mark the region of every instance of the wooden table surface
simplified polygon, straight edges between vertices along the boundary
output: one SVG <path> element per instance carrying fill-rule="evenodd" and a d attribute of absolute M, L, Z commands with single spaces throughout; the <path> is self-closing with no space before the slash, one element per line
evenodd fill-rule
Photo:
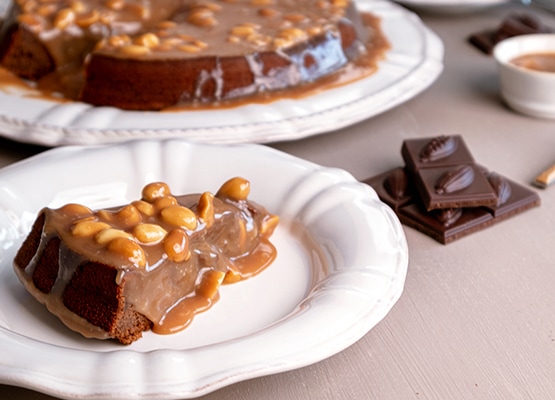
<path fill-rule="evenodd" d="M 537 189 L 542 201 L 541 206 L 448 245 L 442 245 L 413 229 L 405 228 L 410 253 L 409 268 L 404 293 L 386 318 L 354 345 L 336 355 L 308 367 L 238 383 L 206 395 L 202 399 L 272 400 L 433 399 L 471 399 L 476 400 L 513 399 L 555 399 L 555 187 Z M 535 119 L 512 112 L 500 102 L 496 70 L 493 60 L 468 44 L 466 39 L 472 32 L 495 27 L 512 11 L 524 10 L 538 15 L 545 22 L 555 27 L 555 14 L 516 5 L 503 6 L 459 15 L 420 14 L 425 23 L 441 37 L 445 46 L 445 69 L 436 82 L 419 96 L 383 114 L 341 130 L 296 141 L 275 143 L 270 146 L 323 165 L 343 168 L 361 180 L 402 164 L 400 148 L 404 139 L 455 134 L 461 134 L 478 162 L 527 187 L 539 172 L 555 163 L 555 121 Z M 0 168 L 47 149 L 0 138 Z M 26 389 L 0 385 L 0 398 L 45 400 L 51 397 Z"/>

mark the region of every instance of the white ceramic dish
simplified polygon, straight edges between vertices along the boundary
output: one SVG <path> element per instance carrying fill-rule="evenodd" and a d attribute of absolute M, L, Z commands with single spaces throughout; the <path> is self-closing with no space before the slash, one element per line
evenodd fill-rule
<path fill-rule="evenodd" d="M 365 79 L 302 99 L 292 100 L 286 99 L 263 105 L 248 105 L 226 110 L 167 112 L 133 112 L 104 107 L 94 107 L 78 102 L 61 104 L 26 96 L 19 91 L 10 93 L 0 92 L 0 134 L 17 141 L 53 146 L 69 144 L 95 144 L 110 143 L 139 138 L 158 138 L 179 137 L 202 142 L 219 143 L 269 142 L 296 139 L 341 128 L 371 117 L 390 109 L 414 97 L 432 84 L 443 69 L 443 45 L 440 39 L 424 25 L 417 16 L 398 5 L 385 0 L 356 0 L 362 10 L 371 11 L 382 18 L 383 28 L 392 48 L 376 73 Z"/>
<path fill-rule="evenodd" d="M 538 71 L 514 65 L 510 61 L 519 56 L 537 53 L 555 53 L 555 34 L 534 34 L 530 35 L 523 35 L 507 39 L 499 43 L 494 49 L 493 54 L 499 71 L 500 89 L 503 100 L 513 109 L 524 114 L 535 117 L 553 119 L 555 118 L 555 72 Z"/>
<path fill-rule="evenodd" d="M 449 14 L 455 14 L 473 12 L 507 3 L 508 3 L 512 0 L 395 0 L 399 3 L 416 10 L 434 13 Z"/>
<path fill-rule="evenodd" d="M 0 365 L 0 383 L 22 386 L 63 398 L 96 399 L 163 399 L 196 397 L 237 381 L 305 366 L 337 353 L 362 337 L 386 315 L 401 295 L 407 270 L 408 252 L 402 227 L 392 211 L 378 200 L 376 193 L 343 170 L 325 168 L 260 145 L 248 144 L 227 146 L 191 143 L 180 138 L 164 141 L 137 140 L 130 143 L 88 147 L 59 147 L 0 171 Z M 279 253 L 275 263 L 259 275 L 249 280 L 222 288 L 220 301 L 208 312 L 199 315 L 185 331 L 168 337 L 147 333 L 142 339 L 127 347 L 108 341 L 87 340 L 65 328 L 26 292 L 11 269 L 13 256 L 40 208 L 46 205 L 54 207 L 73 201 L 96 207 L 122 204 L 137 198 L 143 185 L 152 180 L 166 180 L 175 194 L 216 189 L 226 179 L 237 174 L 251 180 L 251 199 L 264 205 L 282 218 L 273 238 Z"/>

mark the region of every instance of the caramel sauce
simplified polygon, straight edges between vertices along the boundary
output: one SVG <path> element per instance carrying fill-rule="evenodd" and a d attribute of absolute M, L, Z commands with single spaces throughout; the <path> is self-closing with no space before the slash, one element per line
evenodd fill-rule
<path fill-rule="evenodd" d="M 312 82 L 308 82 L 294 87 L 272 91 L 260 92 L 234 99 L 208 103 L 195 102 L 191 103 L 184 103 L 163 109 L 161 112 L 177 112 L 201 110 L 229 109 L 250 104 L 268 104 L 283 99 L 300 99 L 312 96 L 320 92 L 349 84 L 365 78 L 376 72 L 379 62 L 384 59 L 386 53 L 390 48 L 390 44 L 381 30 L 381 19 L 369 13 L 361 13 L 364 26 L 371 32 L 365 45 L 366 51 L 354 60 L 337 70 Z M 83 82 L 82 70 L 76 68 L 66 71 L 62 74 L 48 74 L 37 82 L 32 82 L 22 79 L 11 73 L 4 68 L 0 67 L 0 89 L 8 93 L 14 91 L 26 98 L 35 98 L 63 103 L 73 101 L 77 98 Z"/>
<path fill-rule="evenodd" d="M 174 196 L 167 190 L 158 191 L 154 199 L 145 198 L 118 208 L 94 211 L 80 205 L 69 204 L 58 209 L 43 208 L 45 219 L 41 243 L 43 247 L 53 236 L 61 239 L 59 272 L 55 284 L 48 295 L 33 288 L 32 279 L 35 266 L 32 261 L 24 270 L 16 268 L 19 277 L 30 291 L 69 327 L 88 337 L 105 338 L 105 333 L 85 322 L 64 307 L 61 297 L 74 272 L 83 261 L 93 261 L 118 269 L 116 283 L 123 286 L 125 302 L 154 323 L 153 332 L 160 334 L 175 333 L 187 327 L 198 313 L 205 311 L 219 300 L 219 285 L 237 282 L 258 274 L 273 262 L 277 253 L 269 238 L 278 222 L 278 218 L 259 205 L 246 199 L 245 189 L 237 195 L 235 188 L 239 185 L 248 185 L 248 181 L 237 177 L 225 183 L 215 196 L 209 193 Z M 172 234 L 175 230 L 184 233 L 185 242 L 175 241 Z M 113 246 L 122 237 L 126 247 Z M 142 234 L 138 227 L 148 226 L 147 234 Z M 181 213 L 167 213 L 176 209 Z M 187 218 L 181 218 L 184 212 Z"/>
<path fill-rule="evenodd" d="M 515 58 L 510 61 L 510 63 L 520 67 L 537 71 L 548 72 L 555 72 L 555 52 L 546 52 L 544 53 L 533 53 L 520 56 Z"/>
<path fill-rule="evenodd" d="M 291 99 L 298 100 L 313 96 L 320 92 L 347 85 L 370 76 L 376 72 L 379 66 L 379 62 L 385 58 L 386 52 L 390 49 L 391 45 L 380 29 L 381 19 L 369 13 L 361 13 L 364 24 L 372 33 L 365 45 L 366 51 L 354 60 L 349 62 L 343 67 L 314 81 L 276 91 L 259 92 L 252 95 L 229 100 L 210 103 L 179 104 L 160 111 L 177 111 L 223 109 L 229 109 L 250 104 L 267 104 L 284 99 Z"/>

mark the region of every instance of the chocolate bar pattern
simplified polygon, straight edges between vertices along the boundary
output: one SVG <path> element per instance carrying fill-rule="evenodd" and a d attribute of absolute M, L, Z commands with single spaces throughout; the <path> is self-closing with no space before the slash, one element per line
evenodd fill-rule
<path fill-rule="evenodd" d="M 427 211 L 438 209 L 485 206 L 493 206 L 498 200 L 495 192 L 482 169 L 475 163 L 474 159 L 461 136 L 456 135 L 452 136 L 441 136 L 432 138 L 414 139 L 404 141 L 401 152 L 411 179 L 420 195 L 423 204 Z"/>
<path fill-rule="evenodd" d="M 494 172 L 488 171 L 482 165 L 472 165 L 484 175 L 490 187 L 495 194 L 495 203 L 486 206 L 460 207 L 450 207 L 431 210 L 427 210 L 423 203 L 419 192 L 408 167 L 399 167 L 362 181 L 375 189 L 380 199 L 391 207 L 404 225 L 414 228 L 426 234 L 442 244 L 447 244 L 472 233 L 483 229 L 529 209 L 540 205 L 540 198 L 536 192 Z M 463 152 L 469 150 L 463 145 Z"/>

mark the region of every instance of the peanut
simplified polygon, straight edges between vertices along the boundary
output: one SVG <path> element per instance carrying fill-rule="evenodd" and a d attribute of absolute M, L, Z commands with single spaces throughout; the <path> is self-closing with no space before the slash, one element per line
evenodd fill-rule
<path fill-rule="evenodd" d="M 259 15 L 263 17 L 274 17 L 280 14 L 279 13 L 277 10 L 276 10 L 272 8 L 261 8 L 258 12 Z"/>
<path fill-rule="evenodd" d="M 304 21 L 308 18 L 302 14 L 294 13 L 290 14 L 288 14 L 283 16 L 284 19 L 291 22 L 295 23 L 299 23 Z"/>
<path fill-rule="evenodd" d="M 199 27 L 211 27 L 217 25 L 217 20 L 214 18 L 213 11 L 208 8 L 203 7 L 199 7 L 191 12 L 187 18 L 187 22 Z"/>
<path fill-rule="evenodd" d="M 231 36 L 245 37 L 252 34 L 256 33 L 256 27 L 251 25 L 243 24 L 239 25 L 237 25 L 232 28 L 230 32 Z"/>
<path fill-rule="evenodd" d="M 214 220 L 214 207 L 213 200 L 214 202 L 214 197 L 210 192 L 206 192 L 201 195 L 199 199 L 197 208 L 197 212 L 200 218 L 203 219 L 207 227 L 209 227 L 213 224 Z"/>
<path fill-rule="evenodd" d="M 123 9 L 125 5 L 125 1 L 123 0 L 106 0 L 105 4 L 106 6 L 107 7 L 113 10 L 119 10 Z"/>
<path fill-rule="evenodd" d="M 193 44 L 186 44 L 178 46 L 178 49 L 186 53 L 190 53 L 192 54 L 197 53 L 201 51 L 201 48 Z"/>
<path fill-rule="evenodd" d="M 143 200 L 138 200 L 131 203 L 140 213 L 146 216 L 153 216 L 155 213 L 155 209 L 154 205 Z"/>
<path fill-rule="evenodd" d="M 143 269 L 146 265 L 146 256 L 141 246 L 133 240 L 128 238 L 121 237 L 117 237 L 108 243 L 107 249 L 112 252 L 119 255 L 133 263 L 136 267 Z"/>
<path fill-rule="evenodd" d="M 92 10 L 82 15 L 78 15 L 75 20 L 75 23 L 79 26 L 83 28 L 89 27 L 91 25 L 95 23 L 99 20 L 99 15 L 98 11 L 94 10 Z"/>
<path fill-rule="evenodd" d="M 293 41 L 296 41 L 303 40 L 307 37 L 307 33 L 303 30 L 298 28 L 287 28 L 279 32 L 278 37 Z"/>
<path fill-rule="evenodd" d="M 110 228 L 110 225 L 104 222 L 87 220 L 84 220 L 76 223 L 72 226 L 71 231 L 73 235 L 82 237 L 91 236 L 104 229 Z"/>
<path fill-rule="evenodd" d="M 59 211 L 64 213 L 68 215 L 72 215 L 76 216 L 81 215 L 86 215 L 94 213 L 91 209 L 81 204 L 69 203 L 60 208 Z"/>
<path fill-rule="evenodd" d="M 116 47 L 120 47 L 131 44 L 131 40 L 129 36 L 125 35 L 114 35 L 116 36 L 111 36 L 108 40 L 108 42 L 111 46 Z"/>
<path fill-rule="evenodd" d="M 175 197 L 171 196 L 165 196 L 159 198 L 154 201 L 153 205 L 156 210 L 161 210 L 168 207 L 173 205 L 177 205 L 178 203 Z"/>
<path fill-rule="evenodd" d="M 131 239 L 132 237 L 130 234 L 122 230 L 118 229 L 111 228 L 107 228 L 102 230 L 95 234 L 94 239 L 98 244 L 104 245 L 110 242 L 116 238 L 126 238 Z"/>
<path fill-rule="evenodd" d="M 166 236 L 163 243 L 163 247 L 170 260 L 177 262 L 182 262 L 188 260 L 190 256 L 189 245 L 189 239 L 186 232 L 182 229 L 178 228 L 169 232 Z"/>
<path fill-rule="evenodd" d="M 87 7 L 84 2 L 83 2 L 79 0 L 73 0 L 71 1 L 70 2 L 70 7 L 74 12 L 78 14 L 83 13 L 87 11 Z"/>
<path fill-rule="evenodd" d="M 167 196 L 171 194 L 169 186 L 163 182 L 154 182 L 145 186 L 142 191 L 142 199 L 149 202 L 153 202 L 156 199 L 162 197 Z"/>
<path fill-rule="evenodd" d="M 62 30 L 64 29 L 74 22 L 75 18 L 75 12 L 68 8 L 64 8 L 66 9 L 61 9 L 56 15 L 53 22 L 54 26 L 59 29 Z"/>
<path fill-rule="evenodd" d="M 250 190 L 250 182 L 243 178 L 239 177 L 235 177 L 227 181 L 221 186 L 216 195 L 217 197 L 221 197 L 221 196 L 229 198 L 233 200 L 246 200 L 249 194 Z"/>
<path fill-rule="evenodd" d="M 160 214 L 163 221 L 174 226 L 178 227 L 182 227 L 187 229 L 192 230 L 196 229 L 197 225 L 197 217 L 193 211 L 185 207 L 178 205 L 172 205 L 161 210 Z"/>
<path fill-rule="evenodd" d="M 148 47 L 137 45 L 127 45 L 120 48 L 120 51 L 125 54 L 132 56 L 137 56 L 149 54 L 150 50 Z"/>
<path fill-rule="evenodd" d="M 165 20 L 158 23 L 157 28 L 162 29 L 168 29 L 173 28 L 177 26 L 177 23 L 173 21 L 167 20 Z"/>
<path fill-rule="evenodd" d="M 142 218 L 141 214 L 137 208 L 130 204 L 125 206 L 118 211 L 114 215 L 114 222 L 120 226 L 127 227 L 133 226 L 141 222 Z"/>
<path fill-rule="evenodd" d="M 158 36 L 152 33 L 147 33 L 140 36 L 135 39 L 134 43 L 148 48 L 152 48 L 158 46 L 160 42 Z"/>
<path fill-rule="evenodd" d="M 146 223 L 142 223 L 135 226 L 133 230 L 133 234 L 140 242 L 149 244 L 156 243 L 163 239 L 167 233 L 160 225 Z"/>

